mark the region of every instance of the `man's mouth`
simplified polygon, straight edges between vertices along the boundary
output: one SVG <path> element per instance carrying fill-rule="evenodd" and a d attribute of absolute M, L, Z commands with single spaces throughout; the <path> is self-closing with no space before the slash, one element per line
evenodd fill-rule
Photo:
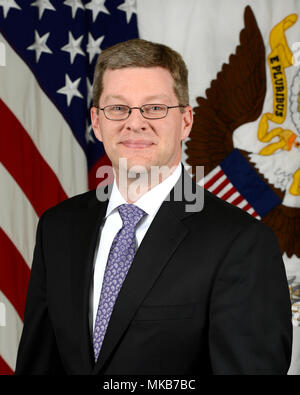
<path fill-rule="evenodd" d="M 135 149 L 145 149 L 151 147 L 153 144 L 153 142 L 145 140 L 126 140 L 121 142 L 126 148 Z"/>

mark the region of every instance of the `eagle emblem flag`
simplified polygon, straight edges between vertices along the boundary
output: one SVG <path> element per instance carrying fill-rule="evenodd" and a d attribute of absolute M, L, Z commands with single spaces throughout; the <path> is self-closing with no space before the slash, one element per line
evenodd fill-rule
<path fill-rule="evenodd" d="M 247 5 L 244 16 L 245 26 L 240 35 L 240 45 L 236 48 L 236 53 L 230 56 L 228 64 L 223 64 L 222 68 L 206 93 L 206 98 L 197 97 L 198 105 L 195 109 L 195 121 L 190 140 L 186 144 L 187 162 L 190 166 L 205 165 L 203 186 L 219 197 L 239 207 L 270 226 L 276 234 L 283 254 L 290 258 L 294 256 L 300 258 L 300 88 L 300 69 L 294 66 L 294 57 L 285 36 L 285 31 L 294 25 L 298 18 L 295 13 L 287 16 L 271 29 L 269 37 L 269 48 L 265 48 L 261 34 L 251 7 Z M 296 276 L 288 276 L 291 294 L 293 318 L 293 324 L 300 327 L 300 290 Z M 256 133 L 247 138 L 248 149 L 239 148 L 239 139 L 249 132 L 248 122 L 257 121 Z M 267 97 L 268 73 L 270 89 Z M 238 133 L 238 139 L 234 140 L 234 133 Z"/>

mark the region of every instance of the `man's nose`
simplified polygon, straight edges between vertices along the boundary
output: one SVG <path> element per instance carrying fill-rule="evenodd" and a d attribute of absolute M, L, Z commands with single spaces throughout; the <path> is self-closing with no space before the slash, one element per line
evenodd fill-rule
<path fill-rule="evenodd" d="M 143 117 L 139 107 L 132 107 L 131 110 L 129 117 L 127 118 L 126 127 L 131 130 L 145 130 L 147 126 L 147 120 Z"/>

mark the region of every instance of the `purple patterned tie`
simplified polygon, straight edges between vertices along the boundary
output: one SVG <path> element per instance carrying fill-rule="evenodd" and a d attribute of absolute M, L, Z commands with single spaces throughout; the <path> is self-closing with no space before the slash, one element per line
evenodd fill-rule
<path fill-rule="evenodd" d="M 136 250 L 135 228 L 137 224 L 146 213 L 138 207 L 132 204 L 123 204 L 117 208 L 124 224 L 113 240 L 110 250 L 104 275 L 99 304 L 96 317 L 93 337 L 93 341 L 95 361 L 97 361 L 98 357 L 113 308 L 119 292 L 134 257 Z"/>

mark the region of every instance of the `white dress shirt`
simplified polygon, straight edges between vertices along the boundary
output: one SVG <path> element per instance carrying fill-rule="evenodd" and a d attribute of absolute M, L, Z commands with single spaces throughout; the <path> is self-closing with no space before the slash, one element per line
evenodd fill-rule
<path fill-rule="evenodd" d="M 117 209 L 120 204 L 128 204 L 121 194 L 114 179 L 112 190 L 105 217 L 101 225 L 98 240 L 98 245 L 96 248 L 94 265 L 93 287 L 91 290 L 90 314 L 91 326 L 94 331 L 94 326 L 99 302 L 104 274 L 109 253 L 113 240 L 117 233 L 122 228 L 122 220 Z M 140 197 L 134 204 L 146 212 L 146 214 L 137 225 L 136 230 L 136 236 L 137 248 L 139 247 L 158 210 L 165 199 L 178 180 L 182 172 L 181 163 L 179 163 L 174 172 L 162 182 Z"/>

